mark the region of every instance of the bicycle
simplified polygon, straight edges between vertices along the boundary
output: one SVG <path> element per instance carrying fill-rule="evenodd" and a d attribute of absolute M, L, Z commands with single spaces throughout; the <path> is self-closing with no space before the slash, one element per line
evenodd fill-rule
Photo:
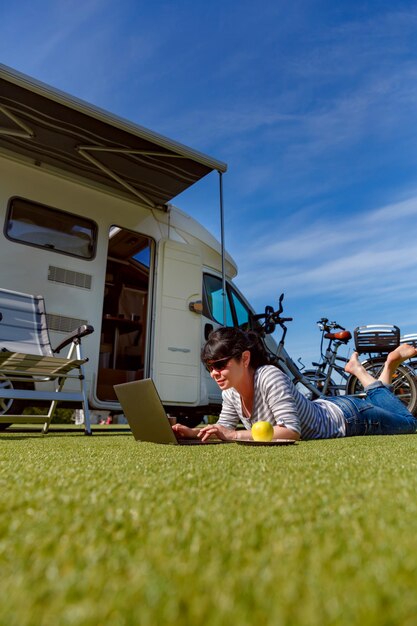
<path fill-rule="evenodd" d="M 284 347 L 287 330 L 286 323 L 294 319 L 282 317 L 284 293 L 280 295 L 278 311 L 266 305 L 264 313 L 252 315 L 249 324 L 250 328 L 258 333 L 261 338 L 273 364 L 286 373 L 299 390 L 303 389 L 304 394 L 312 400 L 329 395 L 338 395 L 343 392 L 347 395 L 355 395 L 361 397 L 366 395 L 360 382 L 355 376 L 346 373 L 342 367 L 338 365 L 337 360 L 347 364 L 348 359 L 338 356 L 337 352 L 340 346 L 347 343 L 352 337 L 350 332 L 344 329 L 334 322 L 329 323 L 325 317 L 321 321 L 323 328 L 322 339 L 329 339 L 329 344 L 323 357 L 325 361 L 314 370 L 302 371 L 291 358 Z M 387 353 L 399 345 L 399 328 L 386 325 L 358 327 L 354 332 L 356 350 L 361 354 L 368 353 L 370 357 L 361 363 L 376 379 L 380 375 Z M 417 414 L 417 380 L 411 368 L 403 364 L 397 368 L 392 385 L 394 393 L 407 407 L 413 414 Z M 275 331 L 276 326 L 280 326 L 283 332 L 275 353 L 268 344 L 266 337 Z M 346 383 L 342 385 L 336 385 L 330 376 L 334 370 L 341 374 Z M 330 330 L 340 328 L 340 333 L 331 333 Z M 321 368 L 322 372 L 317 373 L 317 368 Z M 379 356 L 371 356 L 375 352 Z M 324 385 L 327 380 L 327 389 Z"/>
<path fill-rule="evenodd" d="M 303 373 L 322 391 L 323 395 L 334 396 L 343 393 L 347 395 L 365 396 L 363 388 L 356 377 L 345 372 L 344 365 L 349 361 L 346 357 L 336 355 L 339 347 L 348 343 L 352 337 L 351 333 L 335 322 L 329 322 L 327 318 L 322 318 L 317 323 L 322 333 L 320 350 L 321 358 L 320 363 L 312 363 L 316 370 L 307 370 Z M 391 325 L 368 325 L 359 327 L 354 331 L 355 339 L 355 348 L 361 354 L 368 353 L 368 358 L 361 364 L 377 379 L 382 371 L 388 352 L 398 346 L 400 342 L 405 343 L 414 343 L 406 338 L 399 340 L 399 328 Z M 417 401 L 415 371 L 417 367 L 417 359 L 414 362 L 400 365 L 395 372 L 392 385 L 396 396 L 402 401 L 413 414 L 417 414 Z M 340 377 L 340 384 L 335 383 L 331 376 L 335 370 Z M 323 339 L 330 339 L 325 352 L 323 353 Z M 339 328 L 341 332 L 329 332 Z M 337 361 L 345 364 L 340 366 Z"/>
<path fill-rule="evenodd" d="M 367 325 L 356 328 L 354 332 L 356 351 L 362 355 L 367 353 L 368 357 L 362 364 L 366 370 L 371 373 L 373 377 L 378 379 L 383 369 L 387 354 L 400 345 L 400 330 L 396 325 Z M 394 393 L 406 406 L 413 415 L 417 415 L 417 381 L 414 369 L 406 363 L 402 363 L 395 371 L 391 386 Z M 363 387 L 356 377 L 350 377 L 346 386 L 346 395 L 360 395 L 363 391 Z"/>
<path fill-rule="evenodd" d="M 334 321 L 329 321 L 328 318 L 322 318 L 316 323 L 321 331 L 320 354 L 320 358 L 319 362 L 312 362 L 314 369 L 308 369 L 303 372 L 304 376 L 309 379 L 321 392 L 325 396 L 337 396 L 346 393 L 346 386 L 351 375 L 345 372 L 344 368 L 348 360 L 346 357 L 337 355 L 339 348 L 343 345 L 347 345 L 352 338 L 352 334 L 343 327 Z M 336 383 L 333 378 L 334 371 L 340 376 L 340 382 Z M 325 350 L 323 348 L 325 338 L 329 340 Z M 343 364 L 339 366 L 339 362 Z"/>
<path fill-rule="evenodd" d="M 272 306 L 266 306 L 264 312 L 259 314 L 251 314 L 249 321 L 249 328 L 257 333 L 261 339 L 265 349 L 269 356 L 271 364 L 276 366 L 289 376 L 289 377 L 296 386 L 301 385 L 305 388 L 306 392 L 310 394 L 312 400 L 323 396 L 322 392 L 313 383 L 309 378 L 305 377 L 302 371 L 292 359 L 285 349 L 285 339 L 287 331 L 286 323 L 292 321 L 293 317 L 282 317 L 284 293 L 280 295 L 279 302 L 279 307 L 276 312 Z M 278 325 L 282 330 L 282 336 L 277 346 L 272 342 L 268 346 L 268 335 L 271 335 L 275 330 Z"/>

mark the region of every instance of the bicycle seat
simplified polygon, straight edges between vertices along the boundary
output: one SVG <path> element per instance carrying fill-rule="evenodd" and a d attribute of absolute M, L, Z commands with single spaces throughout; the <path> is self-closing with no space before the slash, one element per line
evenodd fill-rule
<path fill-rule="evenodd" d="M 352 337 L 351 333 L 348 331 L 341 331 L 339 332 L 333 333 L 327 332 L 329 333 L 325 333 L 324 337 L 327 339 L 337 340 L 342 342 L 343 343 L 348 343 L 348 342 Z"/>

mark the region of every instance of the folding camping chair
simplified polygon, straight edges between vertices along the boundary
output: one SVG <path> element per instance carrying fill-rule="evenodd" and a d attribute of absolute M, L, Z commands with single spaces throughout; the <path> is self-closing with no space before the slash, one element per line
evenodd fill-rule
<path fill-rule="evenodd" d="M 84 364 L 88 359 L 82 357 L 81 338 L 93 332 L 93 327 L 88 325 L 80 326 L 61 342 L 55 349 L 51 348 L 43 297 L 0 289 L 0 424 L 21 423 L 44 423 L 43 432 L 47 433 L 59 401 L 80 403 L 84 411 L 85 429 L 86 434 L 91 434 L 91 429 L 84 373 Z M 37 401 L 50 401 L 48 413 L 44 415 L 33 415 L 13 414 L 13 405 L 17 400 L 18 405 L 36 406 Z M 63 389 L 66 382 L 78 380 L 80 391 L 67 391 Z M 66 358 L 54 356 L 67 346 L 70 347 Z M 38 388 L 46 386 L 46 390 Z"/>

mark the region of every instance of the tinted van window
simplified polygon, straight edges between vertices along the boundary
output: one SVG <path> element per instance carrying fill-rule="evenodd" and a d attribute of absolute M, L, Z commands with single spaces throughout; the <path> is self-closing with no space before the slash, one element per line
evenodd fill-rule
<path fill-rule="evenodd" d="M 95 253 L 97 234 L 97 225 L 91 220 L 22 198 L 11 198 L 9 205 L 5 227 L 5 234 L 7 238 L 22 243 L 78 257 L 89 259 L 93 258 Z"/>
<path fill-rule="evenodd" d="M 223 296 L 222 281 L 219 277 L 208 274 L 204 274 L 204 315 L 223 325 Z M 246 329 L 250 320 L 251 311 L 235 289 L 230 283 L 226 283 L 226 326 L 238 326 Z"/>
<path fill-rule="evenodd" d="M 223 297 L 222 280 L 215 276 L 207 274 L 204 274 L 204 281 L 205 303 L 205 315 L 218 323 L 223 324 Z M 226 325 L 230 327 L 234 325 L 230 303 L 228 298 L 226 295 Z"/>

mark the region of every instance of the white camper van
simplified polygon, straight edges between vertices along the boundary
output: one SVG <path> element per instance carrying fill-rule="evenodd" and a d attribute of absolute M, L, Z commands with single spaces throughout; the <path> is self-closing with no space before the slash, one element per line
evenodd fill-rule
<path fill-rule="evenodd" d="M 220 403 L 220 393 L 199 361 L 201 346 L 211 329 L 226 321 L 227 325 L 241 324 L 248 320 L 250 307 L 232 283 L 238 268 L 229 256 L 222 254 L 219 242 L 195 220 L 170 204 L 171 199 L 212 171 L 226 172 L 225 164 L 70 97 L 0 65 L 0 288 L 44 295 L 52 346 L 59 343 L 64 335 L 82 324 L 91 324 L 96 331 L 84 339 L 84 354 L 90 358 L 85 368 L 91 408 L 118 411 L 113 384 L 148 377 L 154 379 L 164 404 L 171 413 L 195 422 Z M 227 298 L 223 298 L 225 278 Z"/>

